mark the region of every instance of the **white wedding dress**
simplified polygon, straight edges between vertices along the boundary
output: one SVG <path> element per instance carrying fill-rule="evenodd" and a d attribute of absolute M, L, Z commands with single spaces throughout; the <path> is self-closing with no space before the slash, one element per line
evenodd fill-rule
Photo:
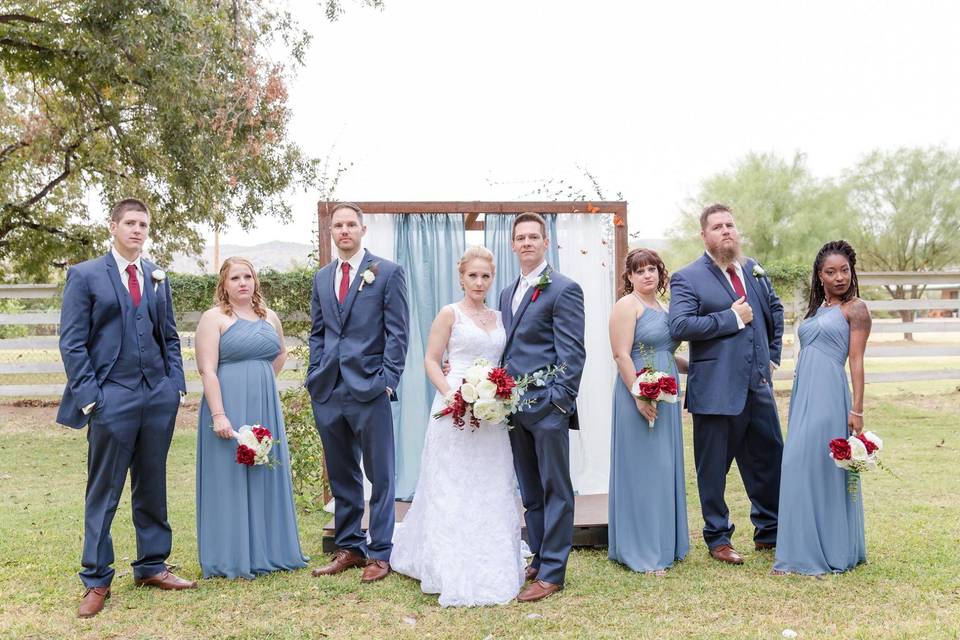
<path fill-rule="evenodd" d="M 454 426 L 450 415 L 439 419 L 431 419 L 427 429 L 419 479 L 414 500 L 403 521 L 396 526 L 390 563 L 393 570 L 419 580 L 423 593 L 438 594 L 441 607 L 506 604 L 515 598 L 524 581 L 525 562 L 521 550 L 521 536 L 512 453 L 506 425 L 483 422 L 478 430 L 471 429 L 468 418 L 462 430 Z M 495 364 L 500 361 L 506 338 L 499 311 L 495 312 L 497 325 L 489 334 L 465 315 L 455 303 L 456 319 L 451 331 L 447 351 L 451 369 L 447 379 L 452 389 L 458 387 L 465 371 L 476 358 L 485 358 Z M 443 408 L 443 397 L 438 393 L 433 403 L 431 414 Z"/>

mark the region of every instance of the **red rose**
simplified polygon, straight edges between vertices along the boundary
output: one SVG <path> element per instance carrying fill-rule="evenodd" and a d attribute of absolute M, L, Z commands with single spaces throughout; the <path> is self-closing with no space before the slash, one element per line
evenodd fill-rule
<path fill-rule="evenodd" d="M 832 457 L 836 460 L 850 460 L 852 455 L 850 446 L 846 439 L 842 438 L 835 438 L 829 442 L 829 446 Z"/>
<path fill-rule="evenodd" d="M 511 397 L 512 391 L 516 384 L 513 378 L 508 374 L 504 368 L 494 368 L 488 375 L 488 380 L 497 386 L 496 395 L 503 399 L 507 399 Z"/>
<path fill-rule="evenodd" d="M 868 456 L 876 451 L 878 447 L 861 433 L 856 435 L 856 436 L 864 445 L 866 449 Z"/>
<path fill-rule="evenodd" d="M 642 382 L 638 384 L 640 395 L 644 398 L 651 400 L 655 400 L 659 397 L 660 391 L 660 381 L 654 382 Z"/>
<path fill-rule="evenodd" d="M 261 442 L 266 439 L 268 440 L 272 438 L 271 432 L 267 429 L 261 426 L 259 427 L 253 427 L 252 432 L 259 442 Z"/>
<path fill-rule="evenodd" d="M 239 445 L 237 450 L 236 459 L 239 464 L 250 466 L 254 465 L 255 459 L 255 451 L 245 445 Z"/>
<path fill-rule="evenodd" d="M 671 376 L 667 376 L 660 379 L 659 385 L 661 390 L 665 393 L 671 395 L 676 395 L 678 392 L 678 388 L 677 383 L 675 378 Z"/>

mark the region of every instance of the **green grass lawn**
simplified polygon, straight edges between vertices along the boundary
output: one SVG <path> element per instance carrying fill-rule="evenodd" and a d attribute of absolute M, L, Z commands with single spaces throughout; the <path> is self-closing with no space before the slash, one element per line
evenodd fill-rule
<path fill-rule="evenodd" d="M 136 557 L 127 489 L 113 527 L 117 574 L 105 612 L 90 621 L 75 618 L 81 588 L 78 578 L 86 452 L 85 432 L 53 426 L 51 407 L 16 408 L 0 404 L 0 636 L 12 638 L 455 638 L 459 639 L 564 637 L 579 638 L 621 637 L 780 638 L 786 628 L 803 638 L 960 638 L 960 477 L 960 391 L 955 380 L 932 383 L 896 383 L 868 386 L 867 426 L 885 438 L 885 462 L 900 478 L 880 473 L 865 477 L 864 495 L 869 563 L 847 574 L 822 578 L 769 576 L 773 554 L 752 552 L 749 507 L 737 473 L 732 471 L 727 498 L 739 528 L 733 541 L 748 556 L 744 567 L 727 566 L 710 560 L 702 543 L 689 423 L 685 424 L 689 519 L 693 546 L 690 555 L 663 578 L 635 574 L 607 560 L 605 549 L 573 551 L 565 592 L 538 604 L 444 611 L 411 580 L 395 575 L 375 585 L 361 586 L 357 570 L 334 578 L 316 579 L 307 570 L 261 577 L 254 581 L 206 580 L 193 592 L 167 592 L 134 588 L 129 563 Z M 183 410 L 169 458 L 169 506 L 175 546 L 170 560 L 184 577 L 199 578 L 194 521 L 195 407 Z M 300 515 L 301 540 L 314 565 L 323 560 L 320 553 L 323 512 Z"/>

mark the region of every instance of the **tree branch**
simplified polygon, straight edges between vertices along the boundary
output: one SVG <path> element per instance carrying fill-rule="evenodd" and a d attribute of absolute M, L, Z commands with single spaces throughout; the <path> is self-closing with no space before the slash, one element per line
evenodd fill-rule
<path fill-rule="evenodd" d="M 18 22 L 23 22 L 35 24 L 40 24 L 44 22 L 43 20 L 35 17 L 23 14 L 0 14 L 0 24 L 8 24 Z"/>

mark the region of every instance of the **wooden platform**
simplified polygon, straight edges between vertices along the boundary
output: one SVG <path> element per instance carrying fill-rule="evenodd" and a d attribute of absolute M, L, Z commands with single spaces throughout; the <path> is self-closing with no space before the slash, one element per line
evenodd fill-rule
<path fill-rule="evenodd" d="M 608 504 L 608 494 L 575 495 L 574 534 L 573 543 L 574 547 L 603 547 L 607 546 Z M 323 530 L 323 553 L 331 553 L 336 550 L 334 539 L 334 521 L 332 517 Z M 401 523 L 410 506 L 410 502 L 396 501 L 395 505 L 396 521 Z M 521 524 L 521 532 L 523 539 L 527 540 L 526 531 L 522 517 L 522 507 L 518 500 L 518 514 Z M 365 532 L 368 525 L 368 506 L 367 504 L 362 522 L 362 527 Z"/>

